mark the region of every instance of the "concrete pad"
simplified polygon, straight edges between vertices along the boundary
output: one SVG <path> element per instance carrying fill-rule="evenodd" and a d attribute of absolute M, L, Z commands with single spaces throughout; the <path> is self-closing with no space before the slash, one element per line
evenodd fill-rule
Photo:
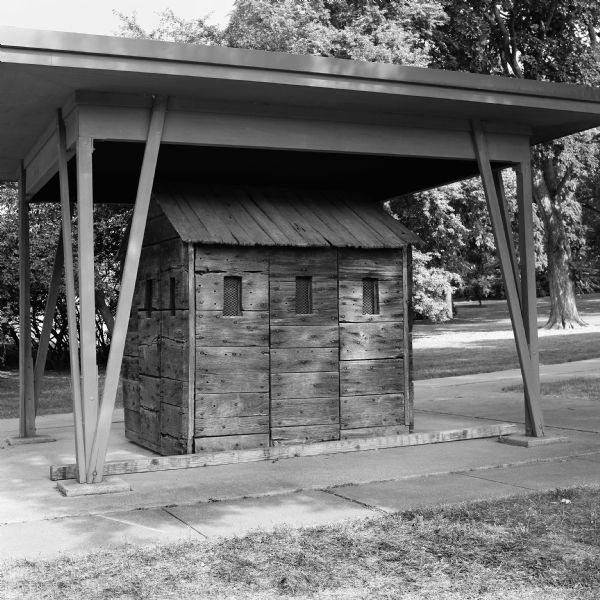
<path fill-rule="evenodd" d="M 500 483 L 467 477 L 461 474 L 451 474 L 447 475 L 425 477 L 396 481 L 392 481 L 337 488 L 329 490 L 337 495 L 388 512 L 402 512 L 418 508 L 432 507 L 445 504 L 452 504 L 483 499 L 505 497 L 526 493 L 523 489 Z"/>
<path fill-rule="evenodd" d="M 303 527 L 323 525 L 349 519 L 373 516 L 373 511 L 325 492 L 306 492 L 234 501 L 180 506 L 166 509 L 173 515 L 208 537 L 242 535 L 253 530 L 271 531 L 278 526 Z"/>
<path fill-rule="evenodd" d="M 31 437 L 8 437 L 6 440 L 9 446 L 19 446 L 24 445 L 45 443 L 56 442 L 57 440 L 56 438 L 51 436 L 45 435 L 38 435 Z"/>
<path fill-rule="evenodd" d="M 80 483 L 75 480 L 69 480 L 59 481 L 56 487 L 63 495 L 73 497 L 77 496 L 92 495 L 107 494 L 127 492 L 131 491 L 131 485 L 122 479 L 117 477 L 106 477 L 99 483 L 87 484 L 89 483 Z"/>
<path fill-rule="evenodd" d="M 81 555 L 95 550 L 127 544 L 145 546 L 181 540 L 202 539 L 197 533 L 161 509 L 156 509 L 57 519 L 0 526 L 0 560 L 37 559 L 51 559 L 66 553 L 70 555 Z"/>
<path fill-rule="evenodd" d="M 529 448 L 534 447 L 568 442 L 569 438 L 565 436 L 555 436 L 533 437 L 520 434 L 514 434 L 507 436 L 500 436 L 497 440 L 501 443 Z"/>
<path fill-rule="evenodd" d="M 481 471 L 470 474 L 471 476 L 497 482 L 521 487 L 533 490 L 549 490 L 577 485 L 600 485 L 600 465 L 592 461 L 580 460 L 576 458 L 563 461 L 542 462 L 532 465 L 526 465 Z"/>

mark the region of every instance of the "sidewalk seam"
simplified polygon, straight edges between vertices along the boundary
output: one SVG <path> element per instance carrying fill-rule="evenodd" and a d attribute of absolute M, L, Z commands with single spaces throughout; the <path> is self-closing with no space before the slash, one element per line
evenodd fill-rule
<path fill-rule="evenodd" d="M 164 507 L 163 506 L 162 510 L 195 532 L 205 539 L 208 539 L 208 536 L 203 533 L 188 523 L 178 516 L 172 513 L 168 508 Z"/>
<path fill-rule="evenodd" d="M 376 506 L 370 505 L 355 499 L 346 497 L 341 495 L 334 492 L 332 488 L 318 490 L 331 495 L 348 502 L 356 504 L 362 507 L 376 512 L 385 515 L 389 514 L 389 512 Z M 363 485 L 362 483 L 357 485 Z M 350 487 L 349 485 L 345 487 Z"/>

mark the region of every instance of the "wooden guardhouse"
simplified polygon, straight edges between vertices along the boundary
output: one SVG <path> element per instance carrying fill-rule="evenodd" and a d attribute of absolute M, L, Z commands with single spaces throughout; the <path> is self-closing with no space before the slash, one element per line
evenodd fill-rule
<path fill-rule="evenodd" d="M 406 367 L 409 233 L 380 211 L 384 199 L 480 175 L 484 187 L 524 382 L 525 423 L 528 436 L 545 435 L 540 402 L 530 146 L 600 125 L 600 91 L 587 87 L 306 56 L 0 27 L 0 180 L 19 180 L 20 323 L 30 323 L 29 206 L 31 202 L 61 202 L 62 221 L 40 342 L 34 363 L 26 324 L 20 341 L 20 437 L 36 438 L 36 414 L 56 301 L 64 272 L 69 331 L 74 423 L 75 463 L 51 466 L 51 477 L 99 484 L 105 475 L 278 457 L 288 455 L 423 443 L 416 433 L 371 437 L 379 433 L 401 431 L 410 423 L 410 369 Z M 95 348 L 94 203 L 126 203 L 134 206 L 104 385 L 100 396 Z M 197 453 L 126 461 L 105 461 L 124 356 L 128 436 L 162 453 Z M 517 253 L 501 176 L 502 169 L 516 170 L 519 236 Z M 76 212 L 77 250 L 73 251 L 73 206 Z"/>
<path fill-rule="evenodd" d="M 154 195 L 141 254 L 137 285 L 124 360 L 123 383 L 126 434 L 128 438 L 161 454 L 225 451 L 365 437 L 381 437 L 408 433 L 412 413 L 409 300 L 409 246 L 418 239 L 372 198 L 350 191 L 197 185 L 182 189 L 173 183 Z"/>

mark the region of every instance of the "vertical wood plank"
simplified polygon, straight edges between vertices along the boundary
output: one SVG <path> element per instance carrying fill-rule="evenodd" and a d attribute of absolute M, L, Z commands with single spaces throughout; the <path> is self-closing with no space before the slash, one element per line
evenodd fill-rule
<path fill-rule="evenodd" d="M 69 334 L 69 350 L 71 377 L 71 388 L 73 399 L 73 408 L 76 460 L 78 471 L 78 481 L 83 484 L 86 480 L 86 452 L 83 429 L 83 414 L 81 394 L 80 366 L 76 308 L 76 296 L 74 270 L 73 247 L 71 224 L 71 214 L 69 190 L 65 126 L 60 109 L 58 115 L 58 156 L 62 230 L 63 254 L 64 259 L 68 330 Z"/>
<path fill-rule="evenodd" d="M 106 371 L 106 376 L 100 412 L 91 450 L 87 476 L 88 482 L 102 482 L 105 459 L 121 367 L 129 320 L 147 217 L 165 119 L 167 103 L 167 97 L 156 97 L 151 114 L 132 220 L 126 255 L 113 335 Z"/>
<path fill-rule="evenodd" d="M 44 374 L 55 311 L 60 287 L 62 273 L 64 264 L 63 239 L 62 228 L 61 228 L 56 248 L 52 274 L 45 307 L 45 311 L 37 354 L 35 363 L 34 374 L 34 387 L 35 409 L 37 415 L 39 404 L 39 399 L 41 391 L 41 385 Z"/>
<path fill-rule="evenodd" d="M 87 449 L 91 448 L 98 417 L 98 387 L 96 353 L 94 261 L 93 194 L 93 166 L 92 162 L 93 140 L 88 137 L 79 137 L 77 144 L 77 185 L 78 245 L 79 279 L 81 367 L 83 423 L 88 469 L 90 456 Z"/>
<path fill-rule="evenodd" d="M 33 379 L 33 368 L 31 348 L 31 304 L 30 289 L 31 283 L 30 258 L 29 206 L 26 196 L 26 171 L 22 162 L 19 191 L 19 290 L 19 368 L 20 408 L 19 431 L 20 437 L 35 437 L 35 405 Z"/>
<path fill-rule="evenodd" d="M 188 420 L 187 443 L 187 453 L 193 453 L 194 449 L 195 417 L 195 396 L 196 374 L 196 354 L 195 331 L 196 298 L 195 273 L 194 267 L 195 263 L 195 247 L 192 243 L 187 245 L 188 257 L 188 329 L 188 349 L 189 354 L 188 375 L 189 380 L 188 389 Z"/>
<path fill-rule="evenodd" d="M 522 162 L 517 169 L 517 192 L 519 223 L 519 244 L 521 260 L 521 307 L 532 367 L 533 405 L 540 397 L 539 360 L 535 271 L 535 255 L 533 229 L 532 183 L 531 163 L 527 160 Z M 529 395 L 530 391 L 526 389 L 525 416 L 526 433 L 531 436 L 534 429 L 533 419 L 541 419 L 541 415 L 532 414 L 530 408 L 532 404 L 532 399 Z"/>
<path fill-rule="evenodd" d="M 525 388 L 527 392 L 525 399 L 526 406 L 530 412 L 532 419 L 531 435 L 538 437 L 544 435 L 544 427 L 542 414 L 539 402 L 539 386 L 535 386 L 539 378 L 539 371 L 535 374 L 525 332 L 525 328 L 516 285 L 516 278 L 513 272 L 508 243 L 503 225 L 499 203 L 496 193 L 485 136 L 480 122 L 472 121 L 472 130 L 474 147 L 487 201 L 489 213 L 501 267 L 516 344 Z"/>
<path fill-rule="evenodd" d="M 411 388 L 411 374 L 410 361 L 411 357 L 410 336 L 411 335 L 410 328 L 409 292 L 408 247 L 402 249 L 402 297 L 403 307 L 403 338 L 402 342 L 403 346 L 404 376 L 404 424 L 410 427 L 413 422 Z"/>

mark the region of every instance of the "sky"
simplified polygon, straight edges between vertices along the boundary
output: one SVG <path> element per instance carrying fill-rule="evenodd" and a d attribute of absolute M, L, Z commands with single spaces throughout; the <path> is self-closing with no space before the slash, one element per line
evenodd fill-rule
<path fill-rule="evenodd" d="M 147 30 L 156 25 L 158 21 L 157 13 L 166 8 L 171 8 L 176 15 L 186 18 L 203 17 L 212 12 L 210 23 L 225 25 L 228 20 L 228 14 L 232 7 L 234 0 L 9 0 L 0 0 L 0 25 L 95 34 L 114 35 L 119 27 L 119 19 L 113 13 L 113 9 L 130 16 L 135 11 L 139 23 Z"/>

